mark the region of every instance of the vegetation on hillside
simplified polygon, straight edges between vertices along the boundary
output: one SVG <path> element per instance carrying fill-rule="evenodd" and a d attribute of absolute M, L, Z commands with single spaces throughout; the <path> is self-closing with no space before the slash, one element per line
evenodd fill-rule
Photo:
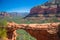
<path fill-rule="evenodd" d="M 5 40 L 7 36 L 7 32 L 6 34 L 7 30 L 3 27 L 6 27 L 7 23 L 8 22 L 4 19 L 0 19 L 0 38 L 1 40 Z"/>
<path fill-rule="evenodd" d="M 30 35 L 30 34 L 25 31 L 21 29 L 20 29 L 16 31 L 18 32 L 17 33 L 18 35 L 16 40 L 37 40 L 35 38 Z"/>
<path fill-rule="evenodd" d="M 19 24 L 24 24 L 22 23 L 27 24 L 39 23 L 45 23 L 56 22 L 60 22 L 60 20 L 57 19 L 57 17 L 51 17 L 50 19 L 40 20 L 35 19 L 37 20 L 32 20 L 24 19 L 20 16 L 16 16 L 12 17 L 6 17 L 4 18 L 8 21 L 12 21 L 15 22 Z"/>

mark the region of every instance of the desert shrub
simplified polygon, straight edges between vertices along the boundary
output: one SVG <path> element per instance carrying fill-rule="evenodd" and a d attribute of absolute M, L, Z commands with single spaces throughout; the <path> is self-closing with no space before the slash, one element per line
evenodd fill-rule
<path fill-rule="evenodd" d="M 0 22 L 0 39 L 4 40 L 7 36 L 7 32 L 6 34 L 7 30 L 5 28 L 7 25 L 7 21 L 5 19 L 1 19 Z"/>
<path fill-rule="evenodd" d="M 0 39 L 4 39 L 3 40 L 7 37 L 6 31 L 7 32 L 5 28 L 0 27 Z"/>

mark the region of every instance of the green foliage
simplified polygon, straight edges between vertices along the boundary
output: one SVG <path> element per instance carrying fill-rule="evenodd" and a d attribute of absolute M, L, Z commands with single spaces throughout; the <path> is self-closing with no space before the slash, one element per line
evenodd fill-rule
<path fill-rule="evenodd" d="M 56 17 L 52 17 L 51 19 L 44 20 L 44 23 L 50 23 L 55 22 L 59 22 L 59 19 L 58 21 Z"/>
<path fill-rule="evenodd" d="M 0 38 L 4 40 L 5 39 L 7 35 L 6 32 L 7 32 L 5 28 L 3 27 L 6 27 L 7 23 L 8 22 L 4 19 L 0 19 Z"/>
<path fill-rule="evenodd" d="M 5 19 L 1 19 L 0 22 L 0 27 L 3 27 L 7 25 L 7 21 Z"/>
<path fill-rule="evenodd" d="M 16 33 L 20 35 L 18 35 L 16 40 L 37 40 L 25 31 L 21 29 L 20 29 L 15 32 L 18 32 Z"/>
<path fill-rule="evenodd" d="M 7 35 L 6 32 L 7 32 L 5 28 L 0 27 L 0 38 L 5 39 Z"/>
<path fill-rule="evenodd" d="M 30 24 L 33 23 L 31 24 L 36 23 L 47 23 L 56 22 L 60 22 L 60 20 L 58 20 L 56 16 L 49 18 L 51 19 L 39 20 L 32 20 L 24 19 L 20 16 L 16 16 L 12 17 L 6 17 L 4 18 L 8 21 L 12 21 L 15 22 L 19 24 L 24 24 L 22 23 L 28 24 Z"/>

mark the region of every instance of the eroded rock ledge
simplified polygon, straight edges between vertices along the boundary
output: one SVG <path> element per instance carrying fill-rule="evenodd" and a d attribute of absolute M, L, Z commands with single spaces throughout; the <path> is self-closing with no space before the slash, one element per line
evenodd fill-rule
<path fill-rule="evenodd" d="M 13 22 L 9 22 L 7 23 L 8 25 L 7 26 L 6 29 L 7 29 L 7 34 L 8 36 L 7 36 L 8 40 L 16 40 L 16 36 L 17 36 L 16 31 L 17 29 L 23 29 L 25 30 L 33 36 L 38 39 L 37 40 L 40 38 L 37 38 L 37 36 L 36 35 L 38 35 L 38 32 L 37 31 L 40 31 L 40 32 L 42 31 L 43 32 L 42 30 L 45 30 L 44 32 L 46 31 L 46 32 L 48 32 L 49 34 L 56 34 L 58 32 L 58 26 L 60 24 L 60 22 L 57 22 L 57 23 L 44 23 L 44 24 L 18 24 Z M 46 34 L 42 34 L 42 35 L 46 35 Z M 36 30 L 37 34 L 35 33 Z M 36 34 L 35 36 L 34 33 Z M 32 35 L 31 32 L 32 32 Z M 39 35 L 41 35 L 39 34 Z M 31 31 L 30 30 L 31 30 Z M 33 31 L 34 31 L 34 32 Z"/>

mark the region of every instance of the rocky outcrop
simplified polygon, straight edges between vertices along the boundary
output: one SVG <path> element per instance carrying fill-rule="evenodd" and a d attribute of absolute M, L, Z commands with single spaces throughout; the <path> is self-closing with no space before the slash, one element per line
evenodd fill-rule
<path fill-rule="evenodd" d="M 56 4 L 52 4 L 52 2 L 50 4 L 47 2 L 46 5 L 44 4 L 44 5 L 36 6 L 32 8 L 31 7 L 30 14 L 25 17 L 26 19 L 30 19 L 30 16 L 32 20 L 32 17 L 34 17 L 33 19 L 37 19 L 38 20 L 37 18 L 41 19 L 42 18 L 41 15 L 43 15 L 44 20 L 47 19 L 48 16 L 48 19 L 52 18 L 52 15 L 54 17 L 56 16 L 58 20 L 60 20 L 60 4 L 58 4 L 56 3 Z M 36 17 L 38 17 L 36 18 Z"/>
<path fill-rule="evenodd" d="M 35 37 L 37 40 L 44 40 L 45 39 L 45 40 L 50 40 L 51 39 L 51 40 L 59 40 L 58 35 L 56 33 L 57 33 L 57 30 L 55 30 L 56 29 L 58 28 L 58 26 L 60 23 L 44 23 L 44 24 L 18 24 L 13 22 L 9 22 L 7 23 L 8 25 L 7 25 L 8 27 L 5 28 L 7 29 L 7 34 L 8 36 L 7 36 L 8 40 L 16 40 L 16 37 L 17 37 L 16 31 L 17 29 L 23 29 L 26 30 L 28 33 L 31 34 L 31 36 Z M 51 34 L 51 30 L 53 33 Z M 53 28 L 51 29 L 51 28 Z M 52 29 L 54 29 L 52 30 Z M 50 31 L 48 32 L 48 31 Z M 54 31 L 55 30 L 55 31 Z M 38 35 L 38 36 L 37 36 Z"/>
<path fill-rule="evenodd" d="M 60 20 L 60 7 L 56 8 L 58 7 L 53 7 L 41 6 L 35 6 L 37 7 L 33 7 L 30 11 L 30 15 L 29 13 L 26 17 L 23 18 L 30 20 L 28 19 L 33 20 L 44 20 L 48 19 L 48 21 L 51 17 L 52 20 L 52 17 L 56 17 L 57 20 Z"/>
<path fill-rule="evenodd" d="M 44 14 L 45 12 L 52 13 L 57 13 L 57 8 L 52 8 L 54 7 L 49 8 L 46 6 L 36 6 L 38 7 L 33 7 L 30 11 L 31 15 L 33 13 L 39 13 L 37 14 L 41 13 Z M 46 9 L 46 7 L 47 7 L 47 8 Z"/>
<path fill-rule="evenodd" d="M 39 6 L 37 6 L 33 7 L 30 11 L 30 13 L 42 13 L 42 14 L 46 12 L 44 11 L 46 11 L 50 13 L 57 13 L 57 11 L 60 11 L 60 1 L 58 0 L 53 0 L 49 2 L 48 0 L 46 3 L 45 3 Z"/>

